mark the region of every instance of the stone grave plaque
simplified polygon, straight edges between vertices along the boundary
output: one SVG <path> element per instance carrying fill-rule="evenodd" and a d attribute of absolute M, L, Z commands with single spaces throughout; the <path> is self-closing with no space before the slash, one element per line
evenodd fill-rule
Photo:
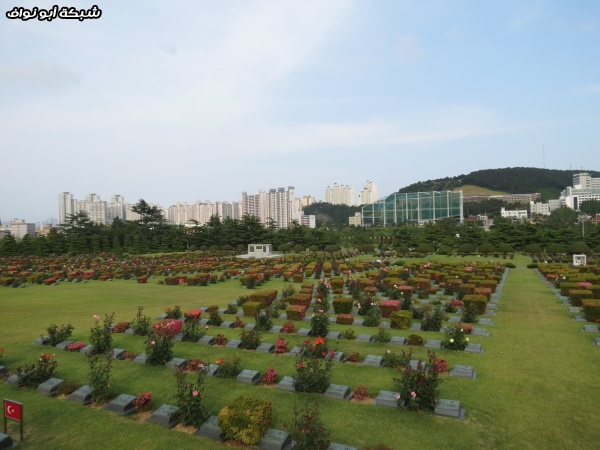
<path fill-rule="evenodd" d="M 484 314 L 486 316 L 496 316 L 495 312 L 492 310 L 487 310 L 487 308 Z"/>
<path fill-rule="evenodd" d="M 174 341 L 181 342 L 183 338 L 183 334 L 181 333 L 177 333 L 179 334 L 176 334 L 173 338 Z"/>
<path fill-rule="evenodd" d="M 164 404 L 159 408 L 155 411 L 152 414 L 149 418 L 144 421 L 148 422 L 153 423 L 164 426 L 168 428 L 172 428 L 179 423 L 179 408 L 171 405 Z"/>
<path fill-rule="evenodd" d="M 254 330 L 255 326 L 255 324 L 253 323 L 249 323 L 251 324 L 248 324 L 244 326 L 244 330 L 249 331 Z"/>
<path fill-rule="evenodd" d="M 223 321 L 219 326 L 222 328 L 233 328 L 233 322 L 231 321 Z"/>
<path fill-rule="evenodd" d="M 203 306 L 198 308 L 202 313 L 207 312 L 205 311 L 209 308 L 205 306 Z"/>
<path fill-rule="evenodd" d="M 454 365 L 453 370 L 450 371 L 449 375 L 452 376 L 466 378 L 475 378 L 477 373 L 473 372 L 473 366 L 460 365 Z"/>
<path fill-rule="evenodd" d="M 204 318 L 199 321 L 200 326 L 201 325 L 204 326 L 208 324 L 209 319 Z"/>
<path fill-rule="evenodd" d="M 362 363 L 362 365 L 379 367 L 382 366 L 383 362 L 383 357 L 374 355 L 367 355 L 365 359 Z"/>
<path fill-rule="evenodd" d="M 226 314 L 226 312 L 227 308 L 219 308 L 217 311 L 218 314 Z"/>
<path fill-rule="evenodd" d="M 135 411 L 136 407 L 132 404 L 136 397 L 131 395 L 125 394 L 121 394 L 114 399 L 106 406 L 102 409 L 122 415 L 126 415 L 131 413 Z"/>
<path fill-rule="evenodd" d="M 461 317 L 459 316 L 450 316 L 448 320 L 448 322 L 453 323 L 460 323 L 461 321 Z"/>
<path fill-rule="evenodd" d="M 364 320 L 362 319 L 356 319 L 353 321 L 353 325 L 356 326 L 363 326 L 364 322 Z"/>
<path fill-rule="evenodd" d="M 210 364 L 208 368 L 207 375 L 208 376 L 212 377 L 216 376 L 217 373 L 220 367 L 219 365 L 215 364 Z"/>
<path fill-rule="evenodd" d="M 18 385 L 19 378 L 18 374 L 13 374 L 7 378 L 5 382 L 8 384 L 15 385 L 15 386 Z"/>
<path fill-rule="evenodd" d="M 146 354 L 144 353 L 140 353 L 142 354 L 137 355 L 133 360 L 134 363 L 145 364 L 146 362 Z"/>
<path fill-rule="evenodd" d="M 582 329 L 582 331 L 587 332 L 597 332 L 599 331 L 598 326 L 594 325 L 584 325 Z"/>
<path fill-rule="evenodd" d="M 328 450 L 358 450 L 358 448 L 354 447 L 347 446 L 342 444 L 331 442 L 328 448 Z"/>
<path fill-rule="evenodd" d="M 343 400 L 350 400 L 353 396 L 353 394 L 350 390 L 348 386 L 341 385 L 337 384 L 330 384 L 328 388 L 325 392 L 324 395 L 329 398 Z"/>
<path fill-rule="evenodd" d="M 0 449 L 8 449 L 12 448 L 16 446 L 16 443 L 13 442 L 11 436 L 7 434 L 0 432 Z"/>
<path fill-rule="evenodd" d="M 159 320 L 163 320 L 167 318 L 167 314 L 165 313 L 163 314 L 162 314 L 156 317 L 157 322 Z"/>
<path fill-rule="evenodd" d="M 198 344 L 207 345 L 214 345 L 215 341 L 215 337 L 206 335 L 197 341 Z"/>
<path fill-rule="evenodd" d="M 273 333 L 280 333 L 283 328 L 283 326 L 278 325 L 274 325 L 271 329 L 270 331 Z"/>
<path fill-rule="evenodd" d="M 208 420 L 201 426 L 195 434 L 199 436 L 206 437 L 213 440 L 219 441 L 223 441 L 224 439 L 222 435 L 220 427 L 218 425 L 218 418 L 215 416 L 210 416 Z"/>
<path fill-rule="evenodd" d="M 373 403 L 373 404 L 378 406 L 382 406 L 394 408 L 398 408 L 398 399 L 399 393 L 391 391 L 387 391 L 381 390 L 376 398 Z"/>
<path fill-rule="evenodd" d="M 187 366 L 187 359 L 179 358 L 173 358 L 164 365 L 168 368 L 174 369 L 183 368 Z"/>
<path fill-rule="evenodd" d="M 405 345 L 406 343 L 406 338 L 401 336 L 393 336 L 390 341 L 390 344 L 397 345 Z"/>
<path fill-rule="evenodd" d="M 311 322 L 312 318 L 311 316 L 306 315 L 302 318 L 302 322 Z"/>
<path fill-rule="evenodd" d="M 115 348 L 112 350 L 112 353 L 113 359 L 122 360 L 126 359 L 125 358 L 125 349 Z"/>
<path fill-rule="evenodd" d="M 6 367 L 0 365 L 0 375 L 4 375 L 4 374 L 8 373 L 8 371 Z"/>
<path fill-rule="evenodd" d="M 332 359 L 333 362 L 338 362 L 343 363 L 346 361 L 346 357 L 344 356 L 344 352 L 336 351 Z"/>
<path fill-rule="evenodd" d="M 600 346 L 600 338 L 595 338 L 594 345 L 599 346 Z"/>
<path fill-rule="evenodd" d="M 425 343 L 424 347 L 427 348 L 441 349 L 441 340 L 430 339 Z"/>
<path fill-rule="evenodd" d="M 413 360 L 410 360 L 409 364 L 413 370 L 417 370 L 418 366 L 419 360 L 411 359 Z M 425 368 L 426 368 L 426 363 L 423 361 L 421 361 L 422 367 Z"/>
<path fill-rule="evenodd" d="M 464 351 L 466 352 L 477 353 L 483 353 L 483 349 L 482 349 L 480 344 L 475 344 L 469 343 L 466 347 Z"/>
<path fill-rule="evenodd" d="M 384 321 L 382 323 L 381 321 L 379 328 L 390 329 L 391 327 L 390 322 Z"/>
<path fill-rule="evenodd" d="M 241 341 L 238 339 L 233 339 L 229 341 L 228 341 L 226 345 L 224 346 L 227 348 L 232 348 L 236 349 L 241 347 Z"/>
<path fill-rule="evenodd" d="M 568 301 L 562 301 L 561 304 L 563 306 L 572 306 L 572 304 Z"/>
<path fill-rule="evenodd" d="M 497 304 L 493 302 L 489 302 L 487 305 L 487 308 L 491 309 L 495 309 L 497 308 Z"/>
<path fill-rule="evenodd" d="M 459 401 L 453 400 L 443 399 L 439 399 L 434 411 L 436 415 L 447 416 L 445 417 L 464 418 L 464 410 L 461 410 Z"/>
<path fill-rule="evenodd" d="M 301 328 L 297 331 L 297 335 L 300 336 L 308 336 L 310 331 L 309 329 L 305 328 Z"/>
<path fill-rule="evenodd" d="M 577 322 L 587 322 L 587 318 L 586 320 L 585 316 L 580 315 L 576 315 L 573 320 Z"/>
<path fill-rule="evenodd" d="M 300 356 L 301 349 L 299 348 L 301 347 L 293 347 L 293 349 L 289 352 L 289 356 Z"/>
<path fill-rule="evenodd" d="M 258 371 L 245 369 L 240 372 L 240 374 L 236 377 L 236 381 L 249 384 L 257 385 L 260 381 L 260 375 Z"/>
<path fill-rule="evenodd" d="M 65 340 L 63 341 L 62 341 L 55 346 L 55 348 L 62 350 L 66 350 L 66 346 L 70 344 L 76 342 L 72 340 Z"/>
<path fill-rule="evenodd" d="M 44 345 L 47 340 L 49 339 L 48 336 L 42 336 L 34 340 L 32 344 L 35 345 Z"/>
<path fill-rule="evenodd" d="M 336 324 L 337 319 L 334 317 L 328 317 L 328 323 L 331 324 Z"/>
<path fill-rule="evenodd" d="M 483 325 L 493 325 L 491 319 L 487 318 L 481 318 L 479 319 L 478 320 L 478 324 Z"/>
<path fill-rule="evenodd" d="M 234 314 L 239 317 L 243 317 L 244 315 L 244 314 L 243 310 L 239 310 Z"/>
<path fill-rule="evenodd" d="M 124 331 L 124 334 L 129 335 L 134 335 L 134 330 L 133 328 L 129 328 Z"/>
<path fill-rule="evenodd" d="M 68 398 L 69 401 L 80 403 L 83 405 L 91 404 L 92 400 L 92 389 L 89 385 L 84 385 L 78 389 L 71 394 Z"/>
<path fill-rule="evenodd" d="M 329 331 L 326 336 L 327 339 L 341 339 L 342 336 L 340 332 L 334 331 Z"/>
<path fill-rule="evenodd" d="M 372 342 L 373 340 L 373 336 L 370 334 L 359 334 L 355 341 L 358 342 Z"/>
<path fill-rule="evenodd" d="M 287 314 L 280 314 L 278 318 L 280 320 L 287 320 Z"/>
<path fill-rule="evenodd" d="M 37 391 L 47 396 L 53 397 L 56 396 L 58 387 L 65 381 L 57 378 L 51 378 L 38 385 Z"/>
<path fill-rule="evenodd" d="M 275 347 L 273 344 L 269 343 L 262 343 L 257 347 L 256 352 L 263 353 L 273 353 L 275 349 Z"/>
<path fill-rule="evenodd" d="M 91 344 L 88 344 L 80 350 L 80 353 L 88 355 L 91 351 L 93 347 Z"/>
<path fill-rule="evenodd" d="M 568 308 L 567 312 L 570 313 L 577 313 L 581 312 L 581 309 L 577 307 L 572 307 Z"/>
<path fill-rule="evenodd" d="M 475 336 L 489 336 L 489 335 L 488 331 L 484 328 L 473 328 L 472 332 L 471 334 Z"/>
<path fill-rule="evenodd" d="M 292 448 L 292 441 L 291 437 L 288 432 L 272 429 L 268 429 L 263 436 L 259 442 L 258 445 L 259 450 L 288 450 Z"/>
<path fill-rule="evenodd" d="M 283 378 L 276 387 L 276 389 L 292 392 L 295 392 L 294 383 L 294 378 L 290 376 L 284 376 Z"/>
<path fill-rule="evenodd" d="M 335 310 L 333 308 L 329 308 L 331 309 L 328 309 L 327 314 L 333 315 L 334 313 L 335 315 Z"/>
<path fill-rule="evenodd" d="M 420 331 L 421 329 L 421 324 L 419 323 L 412 323 L 410 328 L 409 329 L 409 330 L 414 331 Z"/>

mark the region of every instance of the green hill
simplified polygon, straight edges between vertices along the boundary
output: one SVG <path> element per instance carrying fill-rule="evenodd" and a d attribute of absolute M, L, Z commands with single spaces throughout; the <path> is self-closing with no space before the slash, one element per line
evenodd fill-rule
<path fill-rule="evenodd" d="M 413 192 L 455 190 L 467 185 L 472 185 L 480 188 L 503 192 L 510 194 L 529 193 L 540 192 L 544 200 L 558 197 L 561 191 L 572 184 L 573 175 L 584 171 L 595 177 L 600 177 L 600 172 L 592 170 L 559 170 L 521 167 L 513 168 L 489 169 L 481 170 L 458 176 L 420 182 L 401 188 L 398 192 Z"/>

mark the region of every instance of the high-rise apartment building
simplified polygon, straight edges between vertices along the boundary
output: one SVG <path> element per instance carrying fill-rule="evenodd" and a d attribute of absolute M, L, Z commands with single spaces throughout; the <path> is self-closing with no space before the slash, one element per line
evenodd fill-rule
<path fill-rule="evenodd" d="M 107 223 L 107 202 L 101 200 L 99 195 L 93 193 L 88 195 L 84 201 L 77 201 L 76 208 L 78 212 L 83 211 L 87 213 L 90 220 L 96 223 L 102 224 Z"/>
<path fill-rule="evenodd" d="M 22 239 L 26 234 L 33 238 L 36 236 L 35 225 L 34 223 L 27 223 L 22 219 L 15 219 L 11 222 L 10 229 L 10 234 L 17 239 Z"/>
<path fill-rule="evenodd" d="M 327 186 L 325 193 L 325 202 L 337 205 L 341 204 L 350 206 L 354 206 L 355 204 L 354 190 L 350 187 L 346 185 L 337 185 L 337 183 L 334 183 L 333 187 Z"/>
<path fill-rule="evenodd" d="M 378 198 L 377 185 L 368 180 L 365 186 L 358 196 L 359 200 L 358 203 L 361 205 L 369 204 L 377 202 Z"/>
<path fill-rule="evenodd" d="M 67 223 L 68 216 L 75 214 L 76 201 L 73 197 L 73 195 L 68 192 L 64 192 L 59 194 L 58 195 L 58 225 L 63 225 Z"/>
<path fill-rule="evenodd" d="M 294 187 L 289 186 L 286 192 L 285 188 L 270 189 L 268 193 L 264 190 L 259 190 L 259 193 L 255 195 L 248 195 L 247 192 L 242 192 L 242 207 L 243 215 L 250 215 L 258 217 L 262 224 L 267 225 L 272 221 L 276 228 L 287 228 L 293 220 L 299 221 L 302 214 L 295 199 Z"/>

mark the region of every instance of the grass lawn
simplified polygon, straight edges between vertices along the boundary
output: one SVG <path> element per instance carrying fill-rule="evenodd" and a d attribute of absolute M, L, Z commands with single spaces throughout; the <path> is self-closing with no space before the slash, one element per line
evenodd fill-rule
<path fill-rule="evenodd" d="M 536 448 L 595 448 L 600 439 L 600 430 L 596 425 L 595 416 L 600 394 L 595 384 L 600 360 L 600 349 L 593 345 L 595 334 L 581 332 L 582 324 L 575 321 L 534 271 L 525 268 L 529 258 L 516 256 L 517 269 L 511 269 L 488 337 L 472 336 L 471 342 L 482 344 L 484 354 L 436 350 L 437 355 L 447 359 L 450 367 L 455 364 L 472 365 L 477 373 L 476 380 L 444 377 L 440 397 L 459 400 L 466 411 L 465 420 L 459 420 L 374 406 L 368 404 L 327 399 L 320 395 L 309 395 L 320 403 L 321 418 L 332 433 L 332 441 L 359 448 L 383 443 L 394 449 L 417 448 Z M 205 287 L 165 286 L 152 279 L 146 284 L 120 280 L 109 282 L 93 281 L 83 284 L 62 283 L 57 286 L 29 286 L 24 289 L 0 288 L 0 344 L 8 353 L 0 362 L 11 370 L 22 364 L 33 362 L 45 348 L 30 344 L 52 323 L 75 325 L 72 339 L 88 342 L 94 314 L 115 313 L 115 322 L 133 320 L 139 304 L 151 318 L 161 314 L 164 308 L 178 305 L 184 310 L 215 304 L 225 306 L 246 292 L 236 279 Z M 25 403 L 25 440 L 19 447 L 25 449 L 136 448 L 197 447 L 205 449 L 222 449 L 227 447 L 184 431 L 170 430 L 143 422 L 139 413 L 123 418 L 90 406 L 86 407 L 56 398 L 47 398 L 36 392 L 0 383 L 0 396 Z M 302 402 L 303 395 L 283 392 L 267 387 L 245 385 L 232 380 L 207 378 L 205 394 L 206 405 L 214 414 L 237 396 L 248 395 L 273 401 L 273 428 L 281 429 L 290 419 L 293 404 Z M 171 369 L 114 361 L 114 392 L 134 395 L 146 391 L 152 391 L 154 409 L 173 400 L 175 382 Z M 294 374 L 295 358 L 177 342 L 174 349 L 175 356 L 211 361 L 236 354 L 242 358 L 242 367 L 264 373 L 271 364 L 281 376 Z M 364 383 L 375 396 L 381 390 L 393 390 L 395 370 L 347 363 L 334 365 L 332 382 L 354 387 Z M 55 377 L 86 384 L 89 369 L 85 355 L 57 351 L 58 368 Z M 347 353 L 383 355 L 390 346 L 386 344 L 339 341 L 331 345 Z M 144 350 L 144 338 L 115 334 L 113 345 L 138 353 Z M 231 338 L 238 338 L 239 330 L 219 329 L 208 334 L 222 333 Z M 263 287 L 281 290 L 283 281 L 274 278 Z M 425 339 L 442 339 L 442 333 L 418 332 Z M 278 334 L 263 333 L 263 342 L 275 343 Z M 18 427 L 12 422 L 9 427 L 10 434 L 18 442 Z M 291 348 L 303 339 L 292 335 L 286 338 Z M 415 356 L 425 359 L 428 353 L 423 347 L 415 349 Z M 356 333 L 377 333 L 376 329 L 353 327 Z M 392 335 L 406 336 L 412 332 L 391 329 Z M 349 326 L 331 325 L 330 330 L 345 331 Z M 445 261 L 461 260 L 443 257 Z"/>

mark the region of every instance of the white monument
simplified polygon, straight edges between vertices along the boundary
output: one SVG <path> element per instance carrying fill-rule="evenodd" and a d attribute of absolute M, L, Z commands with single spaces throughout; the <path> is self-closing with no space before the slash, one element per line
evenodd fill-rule
<path fill-rule="evenodd" d="M 572 263 L 574 267 L 579 266 L 585 266 L 587 263 L 585 254 L 577 255 L 574 254 L 573 257 L 573 263 Z"/>
<path fill-rule="evenodd" d="M 258 258 L 265 257 L 269 257 L 273 256 L 272 253 L 272 244 L 248 244 L 248 257 L 254 257 Z"/>

